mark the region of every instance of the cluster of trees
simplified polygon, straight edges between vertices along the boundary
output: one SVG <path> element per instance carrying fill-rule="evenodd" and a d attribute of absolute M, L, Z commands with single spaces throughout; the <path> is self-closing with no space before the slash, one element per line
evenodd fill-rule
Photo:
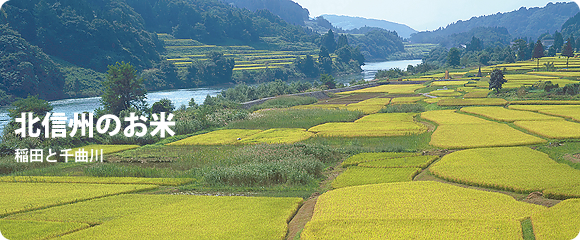
<path fill-rule="evenodd" d="M 322 74 L 330 74 L 338 72 L 360 72 L 361 70 L 360 66 L 364 65 L 365 58 L 362 54 L 359 47 L 353 48 L 349 43 L 348 37 L 343 34 L 339 35 L 337 42 L 334 32 L 330 29 L 327 33 L 322 36 L 320 42 L 320 51 L 316 60 L 311 55 L 307 55 L 305 58 L 299 57 L 296 59 L 294 63 L 297 69 L 307 77 L 314 78 Z M 337 56 L 335 62 L 331 56 L 331 52 Z"/>
<path fill-rule="evenodd" d="M 254 11 L 265 9 L 278 16 L 287 22 L 296 25 L 304 25 L 304 23 L 309 17 L 309 11 L 298 4 L 290 0 L 221 0 L 227 3 L 231 3 L 240 8 L 245 8 Z"/>

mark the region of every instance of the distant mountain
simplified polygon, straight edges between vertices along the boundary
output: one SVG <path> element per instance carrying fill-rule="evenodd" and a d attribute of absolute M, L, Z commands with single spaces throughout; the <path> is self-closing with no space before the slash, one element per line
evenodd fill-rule
<path fill-rule="evenodd" d="M 445 27 L 434 31 L 429 31 L 412 34 L 411 41 L 417 43 L 439 43 L 433 41 L 455 34 L 466 32 L 479 27 L 505 27 L 513 37 L 522 38 L 530 38 L 537 39 L 539 36 L 548 32 L 552 34 L 556 31 L 561 29 L 562 25 L 571 17 L 580 12 L 578 5 L 575 2 L 561 3 L 549 3 L 544 7 L 527 8 L 523 7 L 517 10 L 506 13 L 499 13 L 487 16 L 474 17 L 469 20 L 465 21 L 460 20 Z"/>
<path fill-rule="evenodd" d="M 383 20 L 371 19 L 357 17 L 330 15 L 323 15 L 323 17 L 331 23 L 334 27 L 341 28 L 345 30 L 349 30 L 357 28 L 368 27 L 375 27 L 380 28 L 391 31 L 396 31 L 398 35 L 404 38 L 408 38 L 414 33 L 419 32 L 406 25 L 387 21 Z"/>
<path fill-rule="evenodd" d="M 223 2 L 231 4 L 239 8 L 245 8 L 249 10 L 254 11 L 262 9 L 266 9 L 278 16 L 287 22 L 296 25 L 304 25 L 304 21 L 308 20 L 309 16 L 309 11 L 297 3 L 290 0 L 222 0 Z"/>

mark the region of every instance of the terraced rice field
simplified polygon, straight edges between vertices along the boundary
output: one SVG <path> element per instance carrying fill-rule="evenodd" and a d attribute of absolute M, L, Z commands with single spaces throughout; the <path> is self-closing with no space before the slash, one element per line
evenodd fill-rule
<path fill-rule="evenodd" d="M 546 140 L 521 132 L 504 124 L 494 122 L 471 116 L 456 113 L 452 110 L 443 110 L 441 111 L 432 111 L 423 113 L 421 117 L 439 124 L 439 126 L 432 135 L 430 144 L 437 147 L 453 149 L 488 147 L 515 146 L 537 144 L 546 142 Z"/>
<path fill-rule="evenodd" d="M 346 137 L 369 136 L 400 136 L 424 133 L 427 129 L 424 125 L 414 122 L 409 114 L 397 114 L 387 113 L 385 114 L 373 114 L 352 123 L 327 123 L 312 127 L 308 131 L 316 133 L 316 136 L 327 137 Z"/>
<path fill-rule="evenodd" d="M 507 104 L 508 103 L 506 100 L 497 98 L 493 98 L 471 99 L 459 99 L 453 98 L 455 99 L 447 99 L 439 101 L 436 103 L 440 106 L 503 106 Z"/>
<path fill-rule="evenodd" d="M 576 170 L 565 164 L 560 164 L 549 158 L 547 154 L 524 147 L 509 147 L 507 148 L 490 148 L 472 149 L 455 152 L 447 155 L 430 167 L 430 171 L 438 177 L 452 181 L 471 185 L 487 187 L 525 193 L 550 190 L 549 196 L 560 198 L 575 197 L 580 197 L 580 192 L 558 192 L 559 188 L 574 188 L 580 191 L 580 170 Z"/>
<path fill-rule="evenodd" d="M 548 210 L 536 213 L 531 217 L 534 228 L 535 238 L 541 240 L 548 239 L 573 239 L 579 235 L 580 227 L 580 215 L 577 213 L 580 212 L 580 199 L 569 199 L 558 204 Z"/>
<path fill-rule="evenodd" d="M 518 121 L 514 122 L 515 125 L 533 133 L 549 138 L 556 139 L 580 139 L 580 123 L 576 123 L 567 121 L 559 120 L 555 120 L 551 121 Z"/>
<path fill-rule="evenodd" d="M 293 215 L 302 202 L 301 198 L 230 197 L 153 195 L 121 195 L 51 208 L 33 212 L 11 216 L 10 219 L 23 220 L 72 222 L 77 224 L 90 223 L 99 225 L 65 235 L 62 239 L 80 239 L 84 238 L 99 239 L 155 239 L 164 238 L 179 239 L 186 236 L 204 239 L 279 239 L 285 237 L 287 230 L 287 222 Z M 13 233 L 9 230 L 2 232 L 8 235 Z"/>
<path fill-rule="evenodd" d="M 493 120 L 505 122 L 524 121 L 549 120 L 563 120 L 562 118 L 526 111 L 512 110 L 501 107 L 466 107 L 461 109 L 462 112 L 464 112 L 482 116 L 489 118 Z"/>
<path fill-rule="evenodd" d="M 416 89 L 424 88 L 424 86 L 420 84 L 389 84 L 385 85 L 382 85 L 375 87 L 368 88 L 357 90 L 338 93 L 336 94 L 343 95 L 348 95 L 358 93 L 377 93 L 400 94 L 410 94 L 414 93 Z"/>
<path fill-rule="evenodd" d="M 518 239 L 522 236 L 520 220 L 547 209 L 541 206 L 519 202 L 508 196 L 496 193 L 473 190 L 435 182 L 405 182 L 403 183 L 377 184 L 342 188 L 328 192 L 319 197 L 311 220 L 302 232 L 301 239 L 383 239 L 387 238 L 403 239 Z"/>

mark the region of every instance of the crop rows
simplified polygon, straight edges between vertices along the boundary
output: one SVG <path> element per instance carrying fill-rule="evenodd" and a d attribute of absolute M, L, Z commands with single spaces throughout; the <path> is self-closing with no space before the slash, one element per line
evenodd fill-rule
<path fill-rule="evenodd" d="M 572 168 L 565 164 L 560 164 L 549 158 L 547 154 L 524 147 L 509 147 L 507 148 L 491 148 L 473 149 L 460 151 L 447 155 L 430 167 L 430 171 L 437 176 L 448 180 L 465 184 L 499 189 L 523 193 L 538 191 L 550 190 L 552 192 L 548 196 L 556 198 L 564 198 L 572 196 L 580 197 L 580 192 L 572 194 L 568 191 L 561 194 L 557 189 L 564 188 L 568 188 L 580 190 L 580 171 Z"/>
<path fill-rule="evenodd" d="M 348 168 L 348 169 L 337 177 L 332 183 L 332 187 L 336 189 L 345 187 L 363 185 L 384 183 L 403 182 L 412 181 L 415 176 L 420 172 L 421 168 L 374 168 L 353 166 Z"/>

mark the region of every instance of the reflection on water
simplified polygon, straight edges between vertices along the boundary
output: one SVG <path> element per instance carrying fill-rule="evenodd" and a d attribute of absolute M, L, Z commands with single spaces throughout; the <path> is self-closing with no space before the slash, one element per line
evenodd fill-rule
<path fill-rule="evenodd" d="M 363 72 L 358 74 L 354 74 L 337 77 L 336 81 L 340 83 L 348 83 L 354 80 L 358 81 L 362 79 L 367 80 L 373 80 L 378 70 L 388 70 L 392 68 L 399 68 L 403 70 L 407 69 L 408 65 L 416 66 L 422 62 L 422 60 L 402 60 L 398 61 L 374 62 L 366 63 L 362 66 Z"/>

